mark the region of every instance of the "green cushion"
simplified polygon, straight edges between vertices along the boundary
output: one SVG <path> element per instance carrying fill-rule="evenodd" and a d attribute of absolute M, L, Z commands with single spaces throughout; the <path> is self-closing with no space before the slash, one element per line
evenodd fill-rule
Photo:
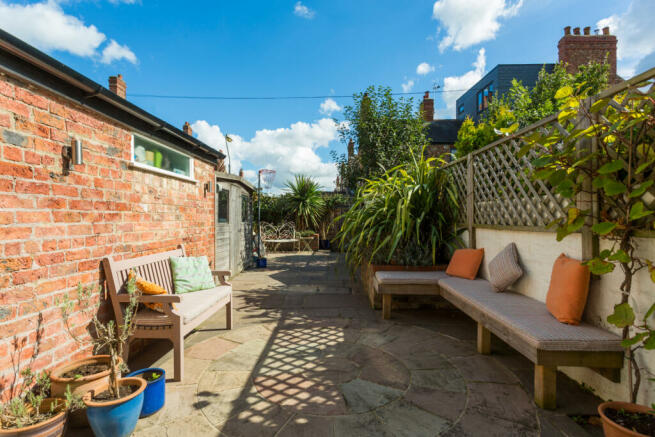
<path fill-rule="evenodd" d="M 200 257 L 171 257 L 170 261 L 175 293 L 179 294 L 207 289 L 216 287 L 209 265 L 206 255 Z"/>

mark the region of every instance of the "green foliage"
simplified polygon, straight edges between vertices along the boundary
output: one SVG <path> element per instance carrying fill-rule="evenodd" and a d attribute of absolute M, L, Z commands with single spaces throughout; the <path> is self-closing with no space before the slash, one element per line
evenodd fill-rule
<path fill-rule="evenodd" d="M 311 227 L 317 228 L 324 211 L 324 202 L 319 185 L 313 178 L 303 175 L 295 175 L 294 181 L 287 181 L 285 185 L 288 192 L 288 202 L 289 208 L 295 218 L 296 224 L 299 230 L 307 229 Z"/>
<path fill-rule="evenodd" d="M 261 192 L 261 221 L 267 223 L 275 224 L 277 225 L 288 221 L 291 214 L 289 203 L 289 194 L 275 195 L 268 195 Z M 256 191 L 253 195 L 253 204 L 257 209 L 257 194 Z M 254 210 L 255 217 L 257 217 L 258 211 Z"/>
<path fill-rule="evenodd" d="M 394 98 L 389 87 L 369 87 L 362 93 L 353 95 L 354 105 L 344 107 L 345 123 L 340 124 L 340 136 L 345 145 L 352 138 L 356 145 L 357 156 L 349 160 L 346 155 L 331 154 L 337 164 L 341 181 L 349 190 L 354 191 L 363 179 L 369 179 L 383 174 L 385 170 L 410 161 L 412 156 L 417 154 L 427 144 L 424 131 L 424 122 L 412 98 Z"/>
<path fill-rule="evenodd" d="M 505 133 L 510 133 L 519 128 L 523 128 L 559 111 L 562 107 L 563 98 L 573 95 L 574 91 L 579 95 L 594 95 L 607 87 L 609 76 L 609 65 L 605 63 L 592 63 L 578 67 L 579 71 L 574 75 L 567 72 L 564 64 L 557 64 L 551 73 L 546 72 L 545 67 L 540 71 L 534 87 L 530 90 L 519 81 L 513 78 L 511 87 L 505 96 L 495 96 L 480 121 L 476 124 L 469 120 L 465 121 L 460 129 L 455 147 L 457 151 L 457 156 L 461 157 L 486 145 L 499 138 L 498 132 Z"/>
<path fill-rule="evenodd" d="M 552 223 L 556 228 L 559 241 L 589 223 L 592 232 L 610 243 L 610 247 L 586 262 L 593 274 L 600 275 L 612 272 L 618 267 L 624 276 L 620 289 L 620 301 L 606 321 L 622 330 L 630 371 L 631 401 L 635 403 L 641 379 L 639 366 L 633 354 L 640 349 L 655 349 L 655 328 L 651 325 L 655 304 L 639 319 L 630 303 L 634 275 L 641 270 L 648 270 L 655 284 L 655 269 L 652 261 L 637 252 L 636 233 L 655 229 L 655 219 L 652 188 L 655 172 L 655 91 L 642 92 L 643 84 L 634 85 L 624 92 L 611 98 L 596 99 L 590 106 L 583 98 L 598 85 L 587 78 L 574 86 L 565 85 L 553 94 L 561 111 L 557 117 L 564 130 L 536 131 L 524 137 L 525 145 L 518 153 L 523 156 L 531 150 L 539 156 L 531 162 L 535 170 L 532 176 L 552 186 L 555 192 L 574 201 L 577 197 L 593 190 L 598 199 L 599 211 L 596 215 L 592 209 L 581 210 L 575 207 L 569 209 L 567 217 Z M 595 75 L 593 65 L 579 75 Z"/>
<path fill-rule="evenodd" d="M 324 200 L 324 208 L 322 216 L 319 223 L 319 231 L 321 239 L 327 239 L 329 233 L 333 227 L 334 221 L 339 214 L 340 216 L 340 211 L 349 204 L 349 199 L 345 196 L 341 194 L 325 194 L 323 198 Z"/>
<path fill-rule="evenodd" d="M 444 160 L 424 157 L 421 152 L 409 163 L 392 168 L 379 177 L 367 180 L 358 190 L 353 204 L 349 210 L 337 219 L 341 224 L 336 240 L 341 249 L 346 252 L 346 259 L 352 270 L 365 263 L 385 263 L 409 265 L 432 265 L 447 259 L 453 247 L 457 244 L 456 219 L 458 212 L 458 201 L 455 188 L 448 172 L 442 168 Z"/>
<path fill-rule="evenodd" d="M 42 411 L 42 402 L 49 396 L 50 390 L 50 378 L 46 372 L 35 374 L 28 366 L 20 371 L 20 375 L 22 379 L 21 387 L 18 391 L 11 394 L 12 396 L 10 400 L 4 404 L 0 404 L 0 429 L 8 429 L 23 428 L 44 421 L 56 414 L 57 403 L 51 404 L 50 410 Z"/>
<path fill-rule="evenodd" d="M 454 145 L 456 149 L 456 156 L 459 158 L 465 156 L 470 153 L 483 147 L 497 139 L 498 135 L 494 131 L 494 127 L 487 122 L 483 121 L 477 124 L 468 117 L 467 117 L 458 131 L 457 140 Z"/>

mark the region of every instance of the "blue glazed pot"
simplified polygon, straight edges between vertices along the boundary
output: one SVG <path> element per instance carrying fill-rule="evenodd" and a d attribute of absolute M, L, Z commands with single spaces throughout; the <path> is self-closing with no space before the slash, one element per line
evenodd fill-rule
<path fill-rule="evenodd" d="M 140 415 L 141 418 L 146 417 L 160 410 L 165 405 L 165 381 L 166 377 L 164 369 L 159 368 L 146 368 L 129 373 L 126 377 L 141 377 L 146 380 L 147 384 L 144 394 L 144 400 Z M 156 381 L 150 381 L 142 375 L 155 372 L 161 375 Z"/>
<path fill-rule="evenodd" d="M 89 423 L 96 437 L 126 437 L 130 436 L 136 426 L 143 405 L 144 393 L 147 384 L 144 379 L 132 377 L 119 379 L 119 385 L 140 386 L 137 390 L 128 396 L 123 398 L 111 401 L 103 402 L 94 401 L 92 397 L 94 393 L 100 393 L 108 388 L 108 383 L 88 393 L 84 397 L 84 402 L 87 408 L 86 412 Z"/>
<path fill-rule="evenodd" d="M 257 261 L 257 267 L 260 268 L 266 268 L 267 266 L 267 259 L 265 258 L 259 258 Z"/>

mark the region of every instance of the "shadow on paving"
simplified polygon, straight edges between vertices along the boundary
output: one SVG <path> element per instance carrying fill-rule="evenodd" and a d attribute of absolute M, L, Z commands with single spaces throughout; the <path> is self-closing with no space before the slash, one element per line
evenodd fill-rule
<path fill-rule="evenodd" d="M 167 385 L 168 404 L 160 413 L 140 421 L 135 436 L 353 436 L 506 436 L 515 435 L 572 436 L 603 435 L 599 427 L 580 428 L 570 417 L 593 414 L 600 400 L 560 373 L 558 377 L 558 410 L 547 413 L 533 405 L 533 365 L 495 337 L 491 357 L 475 354 L 476 323 L 455 309 L 393 310 L 394 320 L 385 321 L 368 306 L 368 298 L 352 285 L 341 255 L 320 252 L 312 254 L 277 254 L 269 257 L 269 268 L 246 271 L 234 279 L 235 330 L 225 331 L 223 310 L 185 339 L 188 381 Z M 156 363 L 171 364 L 170 346 L 164 342 L 150 345 L 129 363 L 133 369 Z"/>

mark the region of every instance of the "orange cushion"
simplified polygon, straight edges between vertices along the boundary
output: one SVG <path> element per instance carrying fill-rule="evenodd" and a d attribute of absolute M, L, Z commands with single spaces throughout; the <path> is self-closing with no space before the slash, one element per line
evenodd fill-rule
<path fill-rule="evenodd" d="M 164 288 L 156 284 L 147 281 L 137 276 L 133 270 L 128 273 L 128 279 L 132 280 L 131 279 L 136 276 L 136 280 L 135 285 L 138 291 L 146 295 L 155 295 L 166 294 L 167 292 Z M 153 310 L 160 312 L 164 312 L 163 304 L 159 303 L 148 303 L 144 302 L 143 304 L 147 307 Z M 175 304 L 172 304 L 174 310 L 175 308 Z"/>
<path fill-rule="evenodd" d="M 550 313 L 559 321 L 563 323 L 575 325 L 580 323 L 586 303 L 588 293 L 590 278 L 590 272 L 587 266 L 582 265 L 580 261 L 568 257 L 562 253 L 556 260 L 553 267 L 548 293 L 546 299 L 546 306 Z"/>
<path fill-rule="evenodd" d="M 479 269 L 484 255 L 484 248 L 479 249 L 459 249 L 455 251 L 446 270 L 447 275 L 454 276 L 472 280 L 476 278 Z"/>

